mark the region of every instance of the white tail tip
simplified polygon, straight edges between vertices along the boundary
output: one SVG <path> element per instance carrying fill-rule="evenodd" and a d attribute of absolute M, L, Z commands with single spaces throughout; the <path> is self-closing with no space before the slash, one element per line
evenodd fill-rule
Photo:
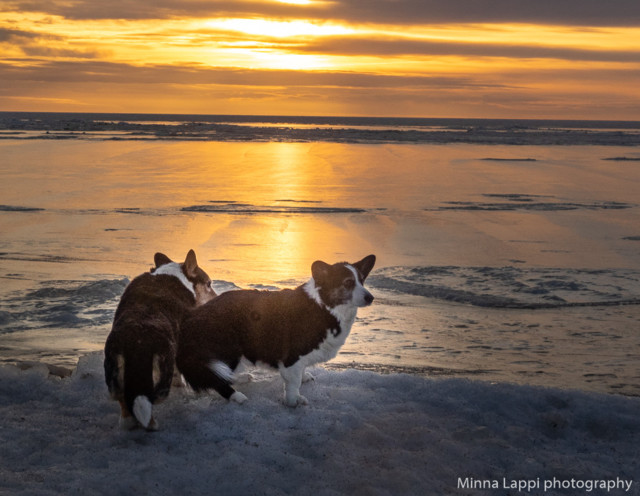
<path fill-rule="evenodd" d="M 152 404 L 146 396 L 139 396 L 135 398 L 133 406 L 133 413 L 136 418 L 145 428 L 149 428 L 152 420 Z"/>

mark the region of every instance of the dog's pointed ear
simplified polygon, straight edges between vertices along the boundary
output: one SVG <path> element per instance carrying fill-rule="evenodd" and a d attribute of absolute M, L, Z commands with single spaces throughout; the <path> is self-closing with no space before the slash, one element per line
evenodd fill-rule
<path fill-rule="evenodd" d="M 366 279 L 370 272 L 373 268 L 375 264 L 376 260 L 376 256 L 372 254 L 364 258 L 360 261 L 352 265 L 363 275 L 363 280 Z"/>
<path fill-rule="evenodd" d="M 157 252 L 154 256 L 154 262 L 156 266 L 156 268 L 158 268 L 163 265 L 170 263 L 172 263 L 172 260 L 168 257 L 162 253 Z"/>
<path fill-rule="evenodd" d="M 198 267 L 196 255 L 193 249 L 190 249 L 186 257 L 185 261 L 183 265 L 185 273 L 190 276 L 195 277 Z"/>
<path fill-rule="evenodd" d="M 327 277 L 331 266 L 323 261 L 318 260 L 313 263 L 311 269 L 313 278 L 317 283 L 321 284 Z"/>

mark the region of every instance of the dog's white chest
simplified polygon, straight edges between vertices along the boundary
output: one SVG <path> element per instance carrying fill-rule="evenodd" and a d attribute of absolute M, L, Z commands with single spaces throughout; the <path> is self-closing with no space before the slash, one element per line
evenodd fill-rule
<path fill-rule="evenodd" d="M 326 328 L 326 337 L 317 347 L 307 354 L 300 357 L 299 361 L 303 366 L 307 366 L 328 361 L 335 357 L 346 341 L 356 317 L 357 311 L 357 307 L 351 301 L 333 308 L 328 308 L 324 306 L 318 292 L 313 279 L 311 279 L 305 286 L 306 293 L 315 301 L 326 309 L 337 321 L 338 326 Z"/>
<path fill-rule="evenodd" d="M 304 367 L 328 361 L 334 358 L 338 353 L 340 349 L 344 344 L 349 334 L 350 327 L 346 329 L 344 327 L 339 333 L 337 329 L 327 329 L 325 338 L 316 348 L 306 355 L 300 357 L 299 362 L 302 362 Z"/>

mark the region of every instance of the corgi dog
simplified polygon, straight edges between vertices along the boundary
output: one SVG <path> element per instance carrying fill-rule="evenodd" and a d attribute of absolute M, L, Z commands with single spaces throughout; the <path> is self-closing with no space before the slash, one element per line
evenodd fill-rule
<path fill-rule="evenodd" d="M 356 263 L 350 264 L 345 262 L 331 265 L 321 261 L 314 262 L 311 267 L 312 279 L 295 289 L 286 289 L 279 291 L 237 290 L 226 292 L 189 313 L 182 323 L 176 363 L 186 382 L 196 391 L 214 389 L 225 398 L 242 404 L 247 398 L 232 387 L 233 373 L 243 358 L 255 364 L 265 364 L 279 370 L 285 384 L 284 403 L 291 407 L 307 404 L 306 398 L 299 393 L 301 383 L 312 378 L 304 369 L 308 366 L 333 359 L 346 341 L 359 308 L 370 305 L 374 298 L 363 283 L 375 264 L 376 256 L 370 255 Z"/>
<path fill-rule="evenodd" d="M 152 414 L 152 405 L 165 399 L 169 393 L 174 373 L 179 325 L 186 312 L 216 297 L 210 278 L 198 265 L 194 251 L 190 249 L 183 264 L 174 262 L 161 252 L 154 255 L 155 268 L 133 279 L 125 289 L 115 313 L 112 329 L 105 343 L 105 380 L 112 398 L 120 403 L 121 409 L 120 426 L 124 429 L 131 429 L 139 424 L 148 430 L 157 430 L 157 424 Z"/>

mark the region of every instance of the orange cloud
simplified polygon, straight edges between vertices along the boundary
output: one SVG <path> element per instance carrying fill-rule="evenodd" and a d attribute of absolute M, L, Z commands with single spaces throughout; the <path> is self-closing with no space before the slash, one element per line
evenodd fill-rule
<path fill-rule="evenodd" d="M 166 112 L 168 107 L 176 111 L 248 113 L 334 113 L 460 117 L 561 117 L 588 118 L 594 115 L 634 119 L 640 103 L 636 88 L 640 55 L 640 3 L 623 0 L 612 0 L 605 9 L 594 7 L 599 2 L 568 0 L 558 7 L 557 1 L 524 2 L 517 0 L 477 1 L 463 0 L 354 0 L 208 1 L 200 0 L 147 2 L 122 0 L 112 2 L 19 0 L 6 3 L 0 15 L 0 80 L 0 103 L 5 109 L 23 110 L 27 102 L 44 110 L 65 110 L 69 107 L 129 111 Z"/>

